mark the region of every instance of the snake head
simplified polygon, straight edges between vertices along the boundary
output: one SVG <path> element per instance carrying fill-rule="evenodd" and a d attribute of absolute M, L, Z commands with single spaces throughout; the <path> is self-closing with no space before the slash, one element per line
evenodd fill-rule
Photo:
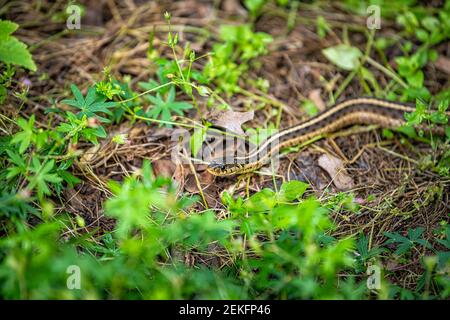
<path fill-rule="evenodd" d="M 224 173 L 226 169 L 226 164 L 222 162 L 215 160 L 213 160 L 208 164 L 207 171 L 214 175 L 218 176 L 222 175 L 223 171 Z"/>
<path fill-rule="evenodd" d="M 212 160 L 209 164 L 207 168 L 207 171 L 214 175 L 219 176 L 225 176 L 232 175 L 236 173 L 235 171 L 240 167 L 235 165 L 237 164 L 232 163 L 228 164 L 221 161 L 216 160 Z"/>

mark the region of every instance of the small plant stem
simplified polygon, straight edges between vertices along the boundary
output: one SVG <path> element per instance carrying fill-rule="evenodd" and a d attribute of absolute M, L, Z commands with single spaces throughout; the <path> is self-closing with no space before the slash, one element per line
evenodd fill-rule
<path fill-rule="evenodd" d="M 379 145 L 379 149 L 384 151 L 390 154 L 400 158 L 407 161 L 414 163 L 415 165 L 419 165 L 419 162 L 406 156 L 400 154 L 393 151 L 380 146 Z"/>
<path fill-rule="evenodd" d="M 272 105 L 277 107 L 281 107 L 281 108 L 285 106 L 283 103 L 275 99 L 265 96 L 260 96 L 250 91 L 241 88 L 239 91 L 239 93 L 241 93 L 256 100 L 267 103 L 267 104 Z"/>
<path fill-rule="evenodd" d="M 281 123 L 281 119 L 282 111 L 285 106 L 283 103 L 275 99 L 265 96 L 260 96 L 250 91 L 244 89 L 240 89 L 239 92 L 255 100 L 257 100 L 265 103 L 279 108 L 277 115 L 275 127 L 276 126 L 278 129 Z"/>
<path fill-rule="evenodd" d="M 190 158 L 188 156 L 187 158 L 189 161 L 189 166 L 194 176 L 198 190 L 203 202 L 205 209 L 208 209 L 208 205 L 201 186 L 200 181 L 198 177 L 197 173 L 193 164 Z"/>
<path fill-rule="evenodd" d="M 119 103 L 124 103 L 129 102 L 137 98 L 152 92 L 157 91 L 162 88 L 175 84 L 177 83 L 173 81 L 170 81 L 170 82 L 163 84 L 154 88 L 150 89 L 138 94 L 137 95 L 127 99 L 119 101 L 121 102 Z"/>
<path fill-rule="evenodd" d="M 404 88 L 406 89 L 409 87 L 396 73 L 389 69 L 385 67 L 379 63 L 368 56 L 366 59 L 366 61 L 374 67 L 381 71 L 394 80 Z"/>
<path fill-rule="evenodd" d="M 353 70 L 345 79 L 336 91 L 336 92 L 333 96 L 333 101 L 337 101 L 336 100 L 342 93 L 345 89 L 350 83 L 359 70 L 359 68 Z"/>

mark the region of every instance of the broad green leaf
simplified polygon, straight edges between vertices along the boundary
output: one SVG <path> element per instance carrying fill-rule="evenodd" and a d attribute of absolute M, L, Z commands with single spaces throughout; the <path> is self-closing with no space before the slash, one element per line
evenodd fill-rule
<path fill-rule="evenodd" d="M 424 79 L 424 75 L 422 71 L 420 70 L 419 70 L 414 73 L 409 75 L 407 78 L 407 83 L 414 87 L 419 88 L 423 86 Z"/>
<path fill-rule="evenodd" d="M 0 41 L 4 40 L 5 39 L 11 34 L 17 30 L 19 26 L 15 23 L 11 21 L 5 20 L 0 20 Z"/>
<path fill-rule="evenodd" d="M 204 128 L 199 128 L 201 129 L 196 129 L 190 140 L 191 152 L 192 156 L 195 157 L 196 157 L 198 153 L 201 148 L 206 136 L 206 129 Z"/>
<path fill-rule="evenodd" d="M 110 120 L 98 114 L 99 113 L 103 113 L 108 115 L 112 115 L 112 112 L 108 109 L 114 107 L 118 104 L 112 101 L 106 102 L 106 98 L 99 95 L 93 87 L 89 87 L 87 92 L 86 99 L 76 85 L 72 84 L 71 89 L 75 99 L 65 99 L 60 102 L 75 107 L 81 111 L 76 115 L 80 119 L 84 117 L 91 118 L 95 117 L 102 122 L 110 122 Z"/>
<path fill-rule="evenodd" d="M 184 111 L 192 108 L 192 104 L 185 102 L 179 102 L 175 101 L 175 88 L 172 86 L 169 90 L 165 101 L 159 91 L 156 96 L 148 95 L 145 96 L 147 100 L 151 102 L 152 106 L 150 108 L 147 112 L 147 116 L 154 119 L 160 119 L 166 121 L 172 121 L 172 112 L 173 112 L 179 115 L 183 115 Z M 172 124 L 167 124 L 166 127 L 172 127 Z"/>
<path fill-rule="evenodd" d="M 297 200 L 302 197 L 302 196 L 308 187 L 308 184 L 300 181 L 294 180 L 282 184 L 279 194 L 281 198 L 287 201 L 292 201 Z"/>
<path fill-rule="evenodd" d="M 25 44 L 14 37 L 8 37 L 5 39 L 0 39 L 0 61 L 7 63 L 18 65 L 22 66 L 32 71 L 36 71 L 36 66 Z"/>
<path fill-rule="evenodd" d="M 31 142 L 32 142 L 34 133 L 33 132 L 33 127 L 35 119 L 34 115 L 33 114 L 27 122 L 24 118 L 19 118 L 17 121 L 18 126 L 23 130 L 17 133 L 16 133 L 11 141 L 11 143 L 20 143 L 19 152 L 21 154 L 27 149 Z"/>
<path fill-rule="evenodd" d="M 322 50 L 323 53 L 327 58 L 329 60 L 337 66 L 345 70 L 350 70 L 348 71 L 354 70 L 359 67 L 360 63 L 360 59 L 363 53 L 357 48 L 349 45 L 342 44 Z"/>

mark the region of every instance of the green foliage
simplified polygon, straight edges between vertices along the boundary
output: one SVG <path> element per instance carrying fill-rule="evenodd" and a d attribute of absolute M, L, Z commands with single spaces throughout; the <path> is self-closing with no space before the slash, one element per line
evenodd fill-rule
<path fill-rule="evenodd" d="M 331 28 L 323 16 L 318 16 L 316 20 L 316 23 L 317 33 L 320 39 L 323 39 L 331 30 Z"/>
<path fill-rule="evenodd" d="M 15 66 L 22 66 L 36 72 L 36 67 L 28 50 L 26 45 L 10 34 L 17 30 L 18 25 L 10 21 L 0 20 L 0 68 L 1 72 L 0 77 L 0 104 L 5 102 L 7 95 L 7 90 L 13 82 L 13 77 L 15 73 Z M 20 95 L 26 95 L 26 89 L 25 89 Z"/>
<path fill-rule="evenodd" d="M 446 40 L 450 37 L 450 25 L 449 21 L 450 15 L 450 8 L 447 4 L 442 10 L 439 10 L 437 15 L 433 14 L 421 9 L 420 7 L 415 10 L 406 10 L 404 13 L 397 16 L 397 23 L 404 28 L 406 33 L 410 36 L 414 36 L 421 45 L 412 53 L 412 42 L 406 42 L 403 46 L 404 56 L 400 56 L 395 59 L 398 66 L 399 73 L 407 82 L 410 87 L 403 91 L 403 99 L 411 99 L 420 98 L 428 101 L 431 96 L 428 90 L 424 85 L 424 75 L 422 69 L 428 62 L 437 60 L 437 52 L 432 47 Z"/>
<path fill-rule="evenodd" d="M 26 45 L 11 34 L 16 31 L 19 26 L 17 24 L 7 20 L 0 20 L 0 61 L 6 64 L 10 64 L 22 66 L 32 71 L 36 71 L 36 66 L 28 50 Z"/>
<path fill-rule="evenodd" d="M 45 163 L 41 163 L 37 158 L 33 158 L 29 170 L 34 174 L 28 177 L 29 183 L 28 188 L 33 189 L 36 187 L 39 199 L 43 199 L 43 195 L 50 195 L 51 193 L 47 183 L 59 184 L 62 180 L 55 172 L 55 163 L 53 159 Z"/>
<path fill-rule="evenodd" d="M 311 117 L 315 115 L 319 112 L 319 110 L 313 101 L 312 101 L 308 99 L 302 103 L 301 108 L 305 111 L 307 115 Z"/>
<path fill-rule="evenodd" d="M 262 143 L 267 140 L 270 136 L 274 134 L 278 131 L 275 127 L 273 123 L 270 123 L 268 127 L 266 128 L 257 128 L 255 129 L 251 128 L 246 130 L 245 132 L 248 137 L 249 142 L 256 146 Z"/>
<path fill-rule="evenodd" d="M 83 97 L 81 92 L 76 85 L 72 84 L 71 89 L 75 99 L 65 99 L 61 102 L 81 110 L 77 113 L 77 117 L 80 119 L 84 117 L 91 118 L 95 118 L 102 122 L 110 122 L 110 120 L 104 117 L 99 115 L 99 113 L 104 114 L 111 115 L 112 113 L 109 109 L 117 105 L 115 102 L 106 102 L 105 98 L 97 94 L 95 88 L 89 86 L 86 97 Z"/>
<path fill-rule="evenodd" d="M 264 5 L 266 4 L 267 0 L 244 0 L 244 4 L 245 6 L 249 11 L 251 16 L 253 17 L 257 17 L 259 14 Z"/>
<path fill-rule="evenodd" d="M 321 242 L 324 233 L 332 227 L 327 210 L 319 205 L 317 200 L 311 198 L 295 204 L 287 203 L 301 198 L 306 189 L 307 185 L 298 181 L 292 181 L 282 185 L 279 192 L 274 192 L 269 189 L 265 189 L 255 194 L 245 201 L 240 198 L 233 200 L 229 195 L 225 195 L 223 200 L 237 220 L 253 251 L 257 253 L 257 257 L 249 257 L 240 263 L 241 273 L 249 284 L 257 290 L 257 296 L 264 298 L 282 297 L 287 299 L 312 298 L 360 298 L 364 291 L 364 287 L 353 282 L 350 278 L 338 279 L 337 274 L 352 266 L 354 261 L 350 252 L 353 246 L 353 241 L 348 239 L 337 242 L 332 241 L 325 244 Z"/>
<path fill-rule="evenodd" d="M 420 100 L 416 100 L 416 110 L 411 113 L 407 113 L 405 116 L 407 121 L 409 125 L 417 126 L 423 123 L 438 125 L 448 125 L 448 116 L 446 112 L 448 108 L 449 102 L 447 101 L 441 101 L 438 106 L 437 110 L 430 110 L 427 105 Z"/>
<path fill-rule="evenodd" d="M 164 100 L 159 92 L 154 96 L 150 95 L 146 95 L 146 97 L 151 104 L 150 109 L 146 112 L 146 116 L 155 119 L 160 119 L 166 121 L 172 121 L 172 113 L 175 113 L 181 116 L 183 115 L 185 110 L 188 110 L 192 108 L 191 103 L 175 101 L 175 87 L 172 86 L 169 90 L 165 99 Z M 172 124 L 166 124 L 167 127 L 172 127 Z"/>
<path fill-rule="evenodd" d="M 36 136 L 33 131 L 34 130 L 34 126 L 35 118 L 33 114 L 29 119 L 28 123 L 25 119 L 22 118 L 18 119 L 17 123 L 18 125 L 23 131 L 16 133 L 11 142 L 12 143 L 19 143 L 20 145 L 19 149 L 19 153 L 23 153 L 28 147 L 32 141 L 32 139 L 36 137 Z"/>
<path fill-rule="evenodd" d="M 435 150 L 443 150 L 437 154 L 438 156 L 435 161 L 430 160 L 428 161 L 424 161 L 424 165 L 439 173 L 442 176 L 448 176 L 450 168 L 450 152 L 448 149 L 448 142 L 450 139 L 450 127 L 448 123 L 449 118 L 447 112 L 449 103 L 447 99 L 439 102 L 437 109 L 432 109 L 427 105 L 418 99 L 416 102 L 416 108 L 415 112 L 404 114 L 407 121 L 407 125 L 402 131 L 408 134 L 407 128 L 414 127 L 419 128 L 418 133 L 422 139 L 424 136 L 424 129 L 429 128 L 433 129 L 439 126 L 444 129 L 446 140 L 445 142 L 433 136 L 429 139 L 425 139 L 424 141 L 429 143 Z M 412 129 L 413 135 L 409 134 L 410 136 L 414 138 L 414 129 Z"/>
<path fill-rule="evenodd" d="M 78 142 L 80 137 L 82 137 L 86 140 L 95 144 L 99 143 L 98 142 L 97 138 L 106 138 L 107 134 L 104 128 L 100 125 L 96 124 L 90 125 L 87 116 L 83 115 L 81 119 L 76 115 L 68 111 L 66 114 L 67 123 L 62 123 L 55 129 L 59 132 L 66 134 L 66 137 L 71 139 L 71 142 L 75 144 Z"/>
<path fill-rule="evenodd" d="M 105 202 L 105 214 L 115 218 L 117 222 L 113 235 L 106 234 L 101 242 L 91 243 L 81 238 L 62 243 L 57 239 L 67 223 L 64 219 L 40 224 L 31 230 L 21 225 L 7 238 L 0 241 L 0 280 L 4 284 L 1 290 L 4 296 L 10 298 L 176 298 L 214 298 L 229 299 L 255 297 L 315 298 L 361 297 L 364 287 L 357 285 L 351 280 L 338 279 L 337 273 L 351 267 L 353 261 L 351 254 L 352 243 L 350 239 L 338 242 L 321 243 L 322 235 L 332 224 L 325 209 L 315 199 L 301 200 L 307 185 L 297 181 L 283 184 L 279 192 L 275 193 L 268 189 L 254 195 L 247 202 L 239 198 L 233 200 L 229 194 L 224 199 L 232 215 L 230 219 L 218 221 L 213 212 L 196 212 L 191 209 L 197 198 L 175 197 L 176 189 L 169 178 L 154 177 L 149 163 L 144 163 L 142 170 L 122 183 L 110 182 L 111 191 L 115 194 Z M 236 257 L 244 255 L 244 260 L 236 259 L 234 266 L 227 267 L 222 271 L 202 267 L 187 268 L 181 264 L 176 253 L 188 250 L 209 248 L 211 244 L 216 244 Z M 81 271 L 81 290 L 70 290 L 65 287 L 67 275 L 66 270 L 71 265 L 77 265 Z M 35 163 L 43 174 L 43 183 L 48 180 L 52 165 Z M 250 249 L 243 246 L 243 235 L 249 240 Z M 86 250 L 96 252 L 100 259 L 95 259 Z M 249 256 L 247 250 L 255 253 Z M 75 244 L 80 250 L 75 250 Z"/>
<path fill-rule="evenodd" d="M 395 233 L 385 232 L 384 235 L 390 239 L 384 244 L 399 244 L 395 252 L 396 255 L 402 255 L 409 251 L 417 245 L 420 245 L 425 247 L 431 249 L 432 247 L 429 242 L 421 238 L 421 236 L 425 230 L 421 227 L 414 229 L 408 229 L 407 237 L 403 236 L 399 233 Z"/>
<path fill-rule="evenodd" d="M 355 264 L 357 272 L 364 272 L 366 266 L 369 261 L 380 256 L 380 254 L 386 251 L 386 249 L 378 247 L 370 248 L 369 245 L 369 238 L 365 234 L 361 233 L 356 244 L 356 249 L 358 254 L 356 260 L 356 264 Z"/>
<path fill-rule="evenodd" d="M 213 45 L 213 54 L 210 60 L 203 70 L 203 75 L 216 83 L 218 92 L 224 92 L 230 95 L 234 93 L 239 92 L 240 88 L 238 82 L 242 75 L 249 70 L 249 65 L 253 59 L 267 52 L 267 46 L 272 40 L 271 36 L 262 32 L 253 32 L 250 25 L 227 26 L 220 27 L 220 38 L 223 42 Z"/>
<path fill-rule="evenodd" d="M 344 210 L 347 211 L 355 213 L 359 210 L 359 206 L 358 205 L 354 200 L 354 194 L 352 193 L 348 193 L 340 192 L 336 194 L 330 197 L 330 198 L 327 202 L 327 207 L 336 212 L 339 212 Z"/>
<path fill-rule="evenodd" d="M 16 217 L 23 219 L 30 213 L 36 213 L 36 211 L 27 201 L 26 197 L 24 195 L 5 192 L 0 192 L 0 218 L 5 217 L 12 219 Z"/>

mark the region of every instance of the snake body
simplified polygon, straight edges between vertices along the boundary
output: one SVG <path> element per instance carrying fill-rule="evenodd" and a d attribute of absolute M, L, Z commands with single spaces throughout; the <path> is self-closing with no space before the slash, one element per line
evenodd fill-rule
<path fill-rule="evenodd" d="M 405 124 L 404 114 L 415 111 L 415 107 L 411 105 L 402 103 L 372 98 L 354 98 L 338 103 L 309 119 L 291 127 L 282 130 L 271 136 L 254 150 L 243 156 L 239 156 L 233 157 L 232 161 L 227 163 L 224 159 L 214 159 L 208 166 L 207 170 L 214 175 L 219 176 L 225 176 L 248 173 L 256 170 L 268 163 L 272 155 L 282 149 L 304 143 L 316 137 L 325 135 L 334 132 L 350 125 L 363 124 L 375 124 L 385 128 L 395 128 Z"/>

